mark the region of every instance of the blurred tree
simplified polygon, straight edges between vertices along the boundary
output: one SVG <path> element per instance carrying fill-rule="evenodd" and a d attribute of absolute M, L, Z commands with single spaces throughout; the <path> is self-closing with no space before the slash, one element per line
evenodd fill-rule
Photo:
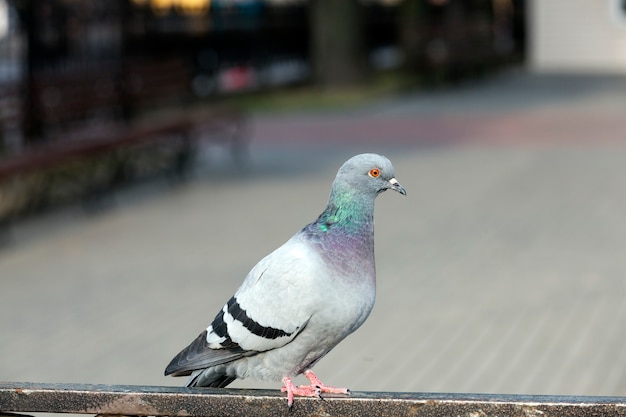
<path fill-rule="evenodd" d="M 309 4 L 310 27 L 311 33 L 310 42 L 311 48 L 310 53 L 314 74 L 314 81 L 318 84 L 324 86 L 334 86 L 355 84 L 363 81 L 368 69 L 364 44 L 363 6 L 359 0 L 311 0 Z"/>
<path fill-rule="evenodd" d="M 399 37 L 404 60 L 404 68 L 407 73 L 412 74 L 416 73 L 422 68 L 422 52 L 426 41 L 423 28 L 426 21 L 426 3 L 422 0 L 404 0 L 400 6 Z"/>

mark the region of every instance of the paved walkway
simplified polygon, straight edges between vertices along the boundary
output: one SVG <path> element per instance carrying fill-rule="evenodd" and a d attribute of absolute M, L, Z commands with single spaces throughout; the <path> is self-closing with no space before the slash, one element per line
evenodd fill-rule
<path fill-rule="evenodd" d="M 194 180 L 176 188 L 154 183 L 117 194 L 115 207 L 91 217 L 75 208 L 53 214 L 16 226 L 14 244 L 0 249 L 0 379 L 17 381 L 179 385 L 184 381 L 161 376 L 167 362 L 205 327 L 255 262 L 316 216 L 324 206 L 335 171 L 348 156 L 365 151 L 385 152 L 395 164 L 398 178 L 409 191 L 408 197 L 388 193 L 378 197 L 376 217 L 377 227 L 378 302 L 369 320 L 315 368 L 324 381 L 356 390 L 474 392 L 544 394 L 626 395 L 626 78 L 534 76 L 511 73 L 454 89 L 412 94 L 351 109 L 311 113 L 261 114 L 256 116 L 252 168 L 238 174 L 218 152 L 208 153 Z M 278 387 L 245 380 L 234 387 Z"/>

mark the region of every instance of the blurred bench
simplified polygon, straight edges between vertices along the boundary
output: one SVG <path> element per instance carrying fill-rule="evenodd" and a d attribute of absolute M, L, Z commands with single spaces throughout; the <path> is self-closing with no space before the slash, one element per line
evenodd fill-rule
<path fill-rule="evenodd" d="M 426 417 L 455 416 L 505 417 L 560 416 L 578 417 L 597 416 L 626 416 L 626 397 L 535 396 L 523 395 L 453 394 L 371 392 L 352 392 L 350 396 L 327 396 L 324 401 L 314 398 L 296 398 L 292 411 L 288 412 L 286 396 L 278 390 L 244 390 L 232 389 L 97 385 L 11 383 L 0 383 L 0 415 L 17 416 L 11 413 L 27 413 L 34 412 L 88 414 L 126 416 L 219 416 L 224 417 L 255 416 L 259 417 L 280 416 L 398 416 Z"/>
<path fill-rule="evenodd" d="M 179 59 L 165 59 L 159 62 L 136 61 L 128 62 L 121 66 L 84 69 L 39 75 L 33 78 L 30 91 L 33 99 L 28 116 L 36 122 L 39 134 L 35 143 L 11 154 L 10 149 L 0 161 L 0 221 L 19 213 L 33 211 L 55 202 L 83 198 L 88 202 L 96 200 L 108 190 L 131 179 L 157 172 L 166 172 L 178 178 L 184 177 L 191 167 L 198 144 L 202 141 L 218 141 L 229 147 L 235 162 L 240 165 L 245 162 L 247 153 L 246 119 L 243 113 L 234 108 L 216 107 L 197 113 L 181 111 L 190 100 L 191 73 L 187 64 Z M 5 90 L 0 105 L 0 128 L 4 122 L 15 124 L 16 114 L 15 103 L 20 102 L 20 90 Z"/>

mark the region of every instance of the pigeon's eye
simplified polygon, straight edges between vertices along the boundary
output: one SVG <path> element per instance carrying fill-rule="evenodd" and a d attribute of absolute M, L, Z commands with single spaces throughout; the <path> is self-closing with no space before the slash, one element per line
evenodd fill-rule
<path fill-rule="evenodd" d="M 375 169 L 371 169 L 368 174 L 372 177 L 375 178 L 379 177 L 380 175 L 380 170 L 377 168 L 373 168 Z"/>

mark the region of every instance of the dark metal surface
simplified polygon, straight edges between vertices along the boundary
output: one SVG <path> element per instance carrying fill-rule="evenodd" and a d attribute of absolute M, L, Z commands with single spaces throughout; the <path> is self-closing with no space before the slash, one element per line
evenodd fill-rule
<path fill-rule="evenodd" d="M 170 416 L 310 416 L 465 416 L 473 417 L 501 416 L 626 416 L 626 397 L 531 396 L 511 395 L 355 392 L 348 396 L 327 397 L 325 401 L 314 398 L 296 398 L 292 412 L 288 411 L 286 397 L 277 391 L 139 386 L 19 383 L 0 383 L 0 414 L 31 412 Z"/>

